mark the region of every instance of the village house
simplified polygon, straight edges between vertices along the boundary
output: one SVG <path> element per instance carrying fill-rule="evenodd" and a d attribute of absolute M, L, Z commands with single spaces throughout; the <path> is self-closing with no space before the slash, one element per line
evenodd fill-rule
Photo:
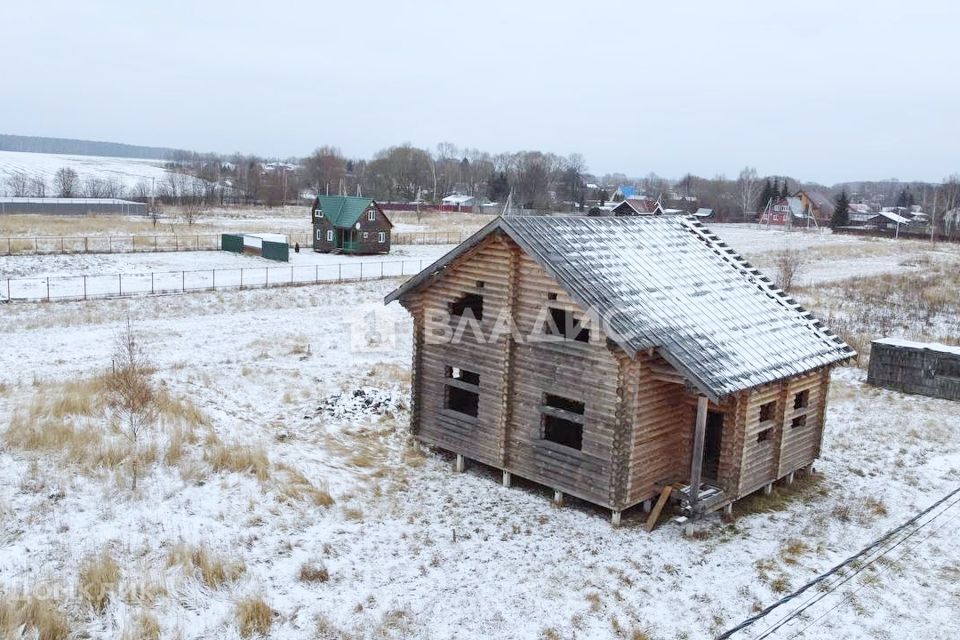
<path fill-rule="evenodd" d="M 800 199 L 803 208 L 806 213 L 813 215 L 820 225 L 829 224 L 834 213 L 835 209 L 835 205 L 829 196 L 818 191 L 800 189 L 793 196 Z"/>
<path fill-rule="evenodd" d="M 413 315 L 412 432 L 422 442 L 456 453 L 459 471 L 467 458 L 498 468 L 508 486 L 513 474 L 552 488 L 559 503 L 565 493 L 610 509 L 616 525 L 623 510 L 642 503 L 648 508 L 673 496 L 694 516 L 723 506 L 810 467 L 820 452 L 831 367 L 853 356 L 853 350 L 691 216 L 628 216 L 624 217 L 501 216 L 385 298 L 386 303 L 397 300 Z"/>
<path fill-rule="evenodd" d="M 311 216 L 313 224 L 313 251 L 324 253 L 366 254 L 389 253 L 390 249 L 392 224 L 379 205 L 373 199 L 348 196 L 322 196 L 317 196 L 311 209 Z"/>

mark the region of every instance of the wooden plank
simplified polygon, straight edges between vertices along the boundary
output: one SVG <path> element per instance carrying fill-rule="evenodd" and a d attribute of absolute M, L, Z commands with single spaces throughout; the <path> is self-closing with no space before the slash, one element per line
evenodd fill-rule
<path fill-rule="evenodd" d="M 698 399 L 697 415 L 691 461 L 690 488 L 690 503 L 692 508 L 695 507 L 698 497 L 701 477 L 706 425 L 708 409 L 708 397 L 701 395 Z"/>
<path fill-rule="evenodd" d="M 645 529 L 648 533 L 653 531 L 656 525 L 658 519 L 672 492 L 672 487 L 668 485 L 661 490 L 660 495 L 654 507 L 649 516 L 645 525 Z"/>

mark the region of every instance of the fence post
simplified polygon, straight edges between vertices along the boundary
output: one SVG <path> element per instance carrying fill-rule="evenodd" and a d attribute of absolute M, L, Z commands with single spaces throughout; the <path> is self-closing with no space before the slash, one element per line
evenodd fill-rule
<path fill-rule="evenodd" d="M 265 267 L 265 287 L 269 287 L 269 267 Z"/>
<path fill-rule="evenodd" d="M 50 290 L 49 277 L 47 277 L 46 280 L 47 300 L 48 301 L 50 301 Z"/>
<path fill-rule="evenodd" d="M 11 295 L 10 278 L 7 278 L 7 300 L 10 301 L 11 299 Z"/>
<path fill-rule="evenodd" d="M 384 263 L 382 260 L 380 263 L 380 279 L 383 279 L 384 275 Z"/>
<path fill-rule="evenodd" d="M 119 295 L 122 296 L 122 274 L 118 274 L 119 288 Z"/>
<path fill-rule="evenodd" d="M 199 235 L 200 234 L 196 235 L 196 250 L 198 250 L 198 252 L 200 248 L 199 239 Z"/>
<path fill-rule="evenodd" d="M 156 235 L 154 235 L 154 252 L 157 252 L 158 250 L 158 239 Z"/>
<path fill-rule="evenodd" d="M 216 290 L 216 269 L 212 269 L 212 286 L 213 290 Z"/>
<path fill-rule="evenodd" d="M 155 292 L 154 276 L 154 272 L 151 272 L 151 294 L 154 294 Z"/>
<path fill-rule="evenodd" d="M 315 265 L 315 283 L 319 282 L 318 272 L 319 268 L 319 265 Z"/>
<path fill-rule="evenodd" d="M 111 254 L 112 252 L 112 237 L 108 235 L 109 251 Z"/>
<path fill-rule="evenodd" d="M 65 253 L 64 248 L 64 238 L 62 235 L 60 238 L 60 244 L 61 254 L 63 254 Z"/>
<path fill-rule="evenodd" d="M 294 268 L 291 264 L 290 271 L 290 284 L 293 284 L 294 282 Z"/>
<path fill-rule="evenodd" d="M 242 267 L 240 270 L 240 288 L 242 291 L 243 287 L 243 276 L 244 270 Z"/>
<path fill-rule="evenodd" d="M 83 277 L 83 299 L 86 300 L 87 298 L 87 277 L 85 274 Z"/>
<path fill-rule="evenodd" d="M 360 281 L 364 280 L 363 279 L 363 262 L 360 262 Z"/>
<path fill-rule="evenodd" d="M 182 278 L 182 286 L 181 288 L 183 293 L 185 293 L 185 271 L 183 271 L 181 272 Z"/>
<path fill-rule="evenodd" d="M 11 238 L 7 238 L 8 249 L 7 253 L 8 255 L 12 255 L 12 243 Z"/>
<path fill-rule="evenodd" d="M 84 236 L 84 251 L 85 253 L 89 253 L 88 240 L 90 239 L 86 236 Z"/>
<path fill-rule="evenodd" d="M 342 281 L 342 263 L 338 263 L 338 283 Z"/>

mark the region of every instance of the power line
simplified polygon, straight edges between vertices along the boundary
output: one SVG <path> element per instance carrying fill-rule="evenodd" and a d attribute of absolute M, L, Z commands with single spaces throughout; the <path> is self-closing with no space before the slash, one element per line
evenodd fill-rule
<path fill-rule="evenodd" d="M 958 487 L 897 527 L 889 531 L 866 546 L 861 550 L 812 580 L 793 592 L 770 605 L 757 614 L 744 620 L 739 624 L 718 636 L 716 640 L 726 640 L 738 632 L 750 626 L 764 618 L 777 608 L 795 599 L 813 587 L 818 585 L 848 566 L 886 544 L 889 540 L 916 523 L 922 518 L 941 505 L 960 493 L 960 487 Z"/>
<path fill-rule="evenodd" d="M 790 640 L 797 637 L 810 627 L 818 622 L 844 603 L 851 597 L 866 586 L 865 583 L 845 594 L 843 598 L 835 605 L 813 620 L 795 634 L 790 637 Z M 953 516 L 910 547 L 895 560 L 899 561 L 939 531 L 948 524 L 960 516 L 960 514 Z M 880 575 L 890 568 L 888 566 L 879 570 L 876 575 Z M 958 500 L 951 504 L 947 509 L 957 504 Z M 945 510 L 936 516 L 937 517 L 947 511 Z M 915 533 L 920 530 L 919 526 L 913 533 Z M 936 518 L 932 518 L 927 524 Z"/>
<path fill-rule="evenodd" d="M 884 549 L 880 549 L 879 553 L 856 568 L 856 570 L 833 583 L 821 593 L 810 599 L 799 608 L 791 612 L 754 639 L 761 640 L 768 637 L 792 620 L 834 592 L 840 587 L 854 578 L 881 558 L 894 550 L 919 532 L 923 527 L 927 526 L 959 502 L 960 497 L 943 510 L 902 537 L 893 545 Z M 953 520 L 957 516 L 953 516 L 947 523 Z M 850 592 L 854 592 L 860 588 Z"/>

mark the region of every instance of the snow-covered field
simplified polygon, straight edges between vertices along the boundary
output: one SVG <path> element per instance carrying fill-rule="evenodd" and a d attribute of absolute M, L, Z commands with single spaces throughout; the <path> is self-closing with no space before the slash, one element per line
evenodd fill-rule
<path fill-rule="evenodd" d="M 157 624 L 162 638 L 237 638 L 237 603 L 258 596 L 271 608 L 271 638 L 710 638 L 854 553 L 960 484 L 960 430 L 956 403 L 873 389 L 858 369 L 836 370 L 829 403 L 826 440 L 816 479 L 736 507 L 732 523 L 713 515 L 694 539 L 670 521 L 647 535 L 642 512 L 627 512 L 621 529 L 611 528 L 608 513 L 571 499 L 564 508 L 553 508 L 548 490 L 521 481 L 505 489 L 496 474 L 475 464 L 455 475 L 449 456 L 416 447 L 406 434 L 411 322 L 400 305 L 382 306 L 382 299 L 399 280 L 279 289 L 233 290 L 176 296 L 0 306 L 0 592 L 10 596 L 44 591 L 76 637 L 117 638 Z M 840 589 L 810 610 L 806 618 L 781 629 L 774 638 L 951 638 L 960 636 L 960 517 L 956 505 Z M 206 419 L 167 416 L 137 490 L 130 490 L 127 466 L 111 461 L 111 450 L 64 436 L 47 448 L 12 436 L 32 420 L 58 435 L 66 423 L 105 429 L 95 409 L 82 403 L 76 386 L 110 367 L 113 340 L 128 319 L 141 338 L 166 394 L 197 407 Z M 4 258 L 2 270 L 37 275 L 173 266 L 166 260 L 260 261 L 219 253 Z M 100 610 L 80 597 L 77 588 L 91 559 L 107 553 L 119 564 L 119 577 Z M 836 255 L 816 244 L 820 262 L 849 260 L 844 237 Z M 722 232 L 734 246 L 751 243 L 758 257 L 768 236 L 744 235 L 739 241 Z M 408 260 L 440 255 L 442 247 L 409 247 Z M 753 638 L 783 615 L 780 610 L 737 638 Z M 305 252 L 301 259 L 338 258 Z M 222 573 L 200 569 L 220 562 Z"/>
<path fill-rule="evenodd" d="M 395 246 L 389 255 L 353 256 L 321 254 L 303 248 L 299 254 L 291 250 L 287 264 L 255 256 L 216 251 L 124 254 L 84 254 L 0 256 L 0 300 L 29 300 L 79 298 L 174 292 L 218 288 L 273 286 L 303 283 L 404 276 L 413 275 L 451 249 L 448 245 Z"/>
<path fill-rule="evenodd" d="M 162 160 L 154 160 L 127 158 L 0 151 L 0 194 L 2 194 L 8 176 L 18 172 L 26 173 L 29 177 L 41 177 L 46 181 L 48 190 L 52 190 L 53 175 L 61 168 L 70 168 L 77 172 L 82 183 L 88 178 L 121 182 L 128 189 L 142 181 L 149 184 L 153 178 L 160 182 L 166 175 Z"/>
<path fill-rule="evenodd" d="M 774 511 L 742 516 L 729 525 L 714 518 L 700 539 L 685 539 L 673 524 L 646 535 L 640 513 L 627 516 L 624 528 L 611 529 L 606 513 L 578 503 L 555 510 L 544 490 L 525 485 L 506 490 L 483 468 L 455 476 L 446 456 L 414 450 L 403 432 L 411 324 L 397 304 L 384 309 L 380 301 L 395 283 L 380 282 L 300 288 L 295 295 L 265 290 L 7 308 L 1 321 L 5 347 L 0 354 L 0 415 L 4 421 L 47 386 L 90 376 L 109 365 L 111 341 L 128 314 L 147 346 L 161 382 L 205 412 L 220 441 L 262 447 L 275 467 L 293 467 L 316 486 L 325 486 L 336 502 L 330 508 L 285 499 L 275 479 L 209 469 L 198 442 L 196 470 L 155 463 L 133 494 L 122 470 L 80 471 L 76 465 L 56 463 L 57 452 L 37 453 L 5 445 L 0 452 L 3 555 L 0 576 L 6 592 L 54 583 L 71 588 L 84 557 L 108 548 L 121 564 L 122 580 L 163 590 L 150 600 L 117 598 L 96 616 L 65 595 L 63 607 L 76 626 L 96 637 L 116 637 L 143 609 L 153 612 L 167 637 L 237 637 L 232 604 L 246 595 L 260 594 L 277 613 L 272 637 L 541 637 L 630 637 L 635 629 L 656 638 L 707 638 L 837 562 L 943 494 L 960 480 L 960 444 L 955 404 L 870 389 L 859 370 L 842 370 L 835 376 L 820 480 Z M 850 584 L 863 589 L 803 637 L 895 637 L 906 626 L 916 638 L 952 637 L 960 628 L 952 610 L 958 605 L 956 523 L 949 522 L 919 546 L 905 545 L 891 556 L 905 558 Z M 237 581 L 214 589 L 167 562 L 172 548 L 184 541 L 246 565 Z M 365 338 L 371 312 L 396 328 L 396 344 L 380 349 Z M 330 578 L 317 584 L 298 579 L 302 564 L 322 563 Z M 318 412 L 325 400 L 346 390 L 347 397 Z M 365 396 L 386 400 L 385 406 L 364 409 Z"/>

